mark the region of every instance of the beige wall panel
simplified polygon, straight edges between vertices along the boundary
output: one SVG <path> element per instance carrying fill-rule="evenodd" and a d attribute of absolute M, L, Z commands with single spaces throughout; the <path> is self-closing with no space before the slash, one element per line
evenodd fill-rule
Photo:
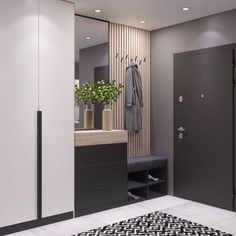
<path fill-rule="evenodd" d="M 150 155 L 150 32 L 143 30 L 127 26 L 111 23 L 110 26 L 110 76 L 111 80 L 116 80 L 117 85 L 120 83 L 124 85 L 125 81 L 125 74 L 126 68 L 132 59 L 138 63 L 142 60 L 142 64 L 138 67 L 142 76 L 144 105 L 143 112 L 143 127 L 142 131 L 134 134 L 129 134 L 128 141 L 129 139 L 128 148 L 128 157 L 135 157 L 145 155 Z M 114 105 L 113 109 L 114 113 L 114 129 L 124 129 L 125 109 L 125 97 L 123 93 L 118 102 Z M 144 58 L 147 60 L 144 63 Z"/>

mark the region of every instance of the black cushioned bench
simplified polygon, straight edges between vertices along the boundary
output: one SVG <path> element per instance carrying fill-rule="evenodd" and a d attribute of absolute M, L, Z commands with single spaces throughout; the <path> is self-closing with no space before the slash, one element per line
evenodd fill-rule
<path fill-rule="evenodd" d="M 133 158 L 129 158 L 128 161 L 128 173 L 130 173 L 144 170 L 160 168 L 166 167 L 167 163 L 167 159 L 165 157 L 157 156 L 151 155 L 153 156 L 145 156 Z"/>
<path fill-rule="evenodd" d="M 131 203 L 144 200 L 158 197 L 163 196 L 167 194 L 167 160 L 165 157 L 152 155 L 150 156 L 146 156 L 131 158 L 128 159 L 128 193 L 138 197 L 138 199 L 133 199 L 129 198 L 129 203 Z M 155 181 L 149 178 L 150 176 L 154 177 Z"/>

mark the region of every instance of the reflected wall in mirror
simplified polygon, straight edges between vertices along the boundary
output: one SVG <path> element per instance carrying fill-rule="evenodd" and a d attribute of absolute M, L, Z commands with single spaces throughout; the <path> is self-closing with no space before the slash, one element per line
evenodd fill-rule
<path fill-rule="evenodd" d="M 77 86 L 81 86 L 88 81 L 92 83 L 101 80 L 109 80 L 109 23 L 102 21 L 89 18 L 81 16 L 75 16 L 75 83 Z M 76 130 L 85 128 L 85 124 L 84 115 L 85 104 L 76 98 L 75 101 L 75 126 Z M 103 107 L 99 104 L 92 105 L 93 113 L 94 129 L 102 129 L 102 111 Z"/>

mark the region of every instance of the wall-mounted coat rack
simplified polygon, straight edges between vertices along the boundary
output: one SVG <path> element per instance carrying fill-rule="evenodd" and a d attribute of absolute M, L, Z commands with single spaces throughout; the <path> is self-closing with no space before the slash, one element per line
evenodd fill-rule
<path fill-rule="evenodd" d="M 138 56 L 135 56 L 135 58 L 131 58 L 130 61 L 131 64 L 133 61 L 139 65 L 140 66 L 141 64 L 146 62 L 147 60 L 146 56 L 144 59 L 139 59 Z M 129 55 L 127 54 L 124 59 L 124 56 L 121 56 L 121 60 L 119 57 L 119 53 L 116 54 L 116 59 L 119 60 L 119 58 L 121 63 L 123 62 L 127 62 L 128 58 L 129 60 Z"/>

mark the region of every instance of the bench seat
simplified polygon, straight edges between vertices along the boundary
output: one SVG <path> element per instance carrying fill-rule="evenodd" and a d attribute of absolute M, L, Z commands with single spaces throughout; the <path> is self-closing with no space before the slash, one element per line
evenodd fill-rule
<path fill-rule="evenodd" d="M 152 155 L 150 156 L 143 156 L 139 157 L 131 158 L 128 159 L 128 173 L 136 172 L 145 170 L 152 169 L 162 168 L 167 166 L 167 160 L 166 158 L 161 156 Z"/>

